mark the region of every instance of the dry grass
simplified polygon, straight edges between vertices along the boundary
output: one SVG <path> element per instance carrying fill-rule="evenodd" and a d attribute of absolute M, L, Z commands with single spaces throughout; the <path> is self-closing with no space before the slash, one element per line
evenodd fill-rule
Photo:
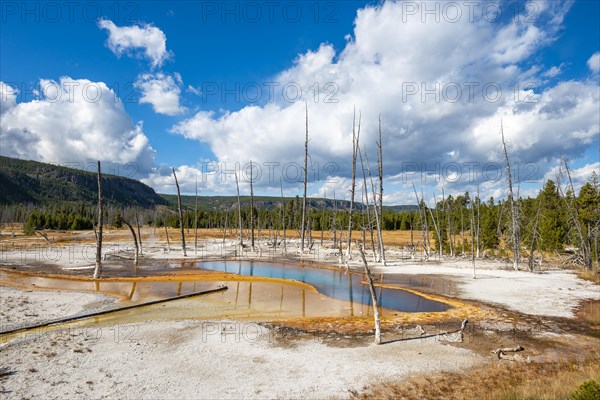
<path fill-rule="evenodd" d="M 390 382 L 377 385 L 360 394 L 354 393 L 353 398 L 358 399 L 426 399 L 497 400 L 520 399 L 568 399 L 571 393 L 575 390 L 585 381 L 591 379 L 600 382 L 600 361 L 596 359 L 589 361 L 582 365 L 571 363 L 531 364 L 520 364 L 512 362 L 505 362 L 490 364 L 485 367 L 479 367 L 463 373 L 446 372 L 432 376 L 416 376 L 404 381 Z"/>
<path fill-rule="evenodd" d="M 587 270 L 581 269 L 578 273 L 579 278 L 587 280 L 597 284 L 600 284 L 600 273 L 596 270 Z"/>

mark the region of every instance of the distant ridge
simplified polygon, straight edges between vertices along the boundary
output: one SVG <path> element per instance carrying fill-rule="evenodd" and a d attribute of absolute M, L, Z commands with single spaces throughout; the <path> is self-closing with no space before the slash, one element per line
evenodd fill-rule
<path fill-rule="evenodd" d="M 57 165 L 8 157 L 0 156 L 0 204 L 11 205 L 18 204 L 51 205 L 74 203 L 85 203 L 93 206 L 97 201 L 97 178 L 95 173 Z M 103 173 L 103 193 L 106 204 L 124 207 L 132 206 L 150 209 L 159 206 L 177 206 L 177 195 L 158 194 L 150 187 L 135 179 Z M 237 196 L 198 196 L 199 209 L 207 211 L 223 211 L 237 208 Z M 281 198 L 274 196 L 255 196 L 255 206 L 260 209 L 274 209 L 280 206 Z M 332 199 L 312 198 L 307 201 L 308 207 L 317 210 L 333 210 L 335 206 Z M 416 205 L 397 205 L 393 206 L 384 206 L 384 211 L 395 213 L 418 210 Z M 183 195 L 181 200 L 185 208 L 192 209 L 195 204 L 195 196 Z M 346 200 L 337 200 L 337 210 L 348 210 L 350 202 Z M 250 203 L 250 196 L 241 196 L 242 207 L 248 207 Z M 355 203 L 356 210 L 361 210 L 364 206 L 360 203 Z M 284 197 L 286 203 L 297 198 L 293 197 Z"/>
<path fill-rule="evenodd" d="M 51 164 L 0 156 L 0 204 L 26 204 L 45 205 L 71 203 L 84 203 L 93 204 L 97 203 L 97 177 L 95 173 Z M 103 174 L 103 195 L 107 204 L 118 206 L 136 206 L 144 208 L 152 208 L 158 205 L 166 205 L 165 199 L 157 194 L 152 188 L 134 179 L 108 174 Z"/>
<path fill-rule="evenodd" d="M 237 208 L 237 196 L 198 196 L 198 208 L 205 211 L 223 211 Z M 254 196 L 255 207 L 259 209 L 264 209 L 271 210 L 279 207 L 281 202 L 281 197 L 271 196 Z M 324 209 L 330 211 L 334 210 L 335 206 L 333 199 L 319 198 L 310 198 L 306 200 L 308 207 L 319 211 Z M 395 213 L 418 210 L 418 206 L 414 205 L 395 205 L 393 206 L 384 206 L 384 211 Z M 185 208 L 192 208 L 195 206 L 195 196 L 182 195 L 182 203 Z M 161 194 L 162 197 L 168 201 L 169 205 L 176 206 L 177 202 L 177 195 Z M 337 206 L 338 210 L 348 210 L 350 202 L 346 200 L 337 200 Z M 239 196 L 243 207 L 249 207 L 250 203 L 250 196 Z M 355 209 L 360 210 L 365 206 L 361 203 L 355 203 Z M 285 203 L 296 199 L 295 197 L 284 197 Z"/>

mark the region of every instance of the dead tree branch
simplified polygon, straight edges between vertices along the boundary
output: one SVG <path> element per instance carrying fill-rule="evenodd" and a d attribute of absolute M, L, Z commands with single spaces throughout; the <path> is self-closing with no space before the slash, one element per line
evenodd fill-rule
<path fill-rule="evenodd" d="M 172 168 L 172 170 L 176 184 L 178 200 L 178 209 L 180 225 L 181 233 L 182 248 L 183 256 L 185 257 L 187 256 L 186 251 L 185 235 L 184 228 L 183 213 L 181 200 L 180 189 L 175 170 L 175 168 Z"/>

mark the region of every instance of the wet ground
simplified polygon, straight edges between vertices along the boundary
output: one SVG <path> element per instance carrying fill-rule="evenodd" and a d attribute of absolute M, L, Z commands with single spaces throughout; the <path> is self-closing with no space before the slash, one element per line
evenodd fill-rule
<path fill-rule="evenodd" d="M 0 283 L 33 289 L 88 291 L 108 294 L 120 298 L 118 305 L 127 305 L 207 290 L 223 284 L 229 287 L 227 291 L 206 296 L 120 312 L 71 325 L 76 327 L 115 324 L 127 325 L 152 320 L 218 320 L 223 319 L 255 321 L 269 325 L 277 331 L 282 345 L 287 346 L 304 337 L 318 335 L 320 339 L 334 346 L 351 346 L 371 340 L 372 312 L 368 290 L 363 283 L 365 276 L 330 267 L 316 268 L 311 264 L 302 263 L 277 265 L 263 262 L 255 263 L 233 261 L 202 263 L 172 259 L 148 259 L 136 269 L 129 260 L 106 263 L 103 272 L 106 278 L 98 283 L 90 279 L 90 269 L 66 270 L 55 265 L 39 263 L 25 266 L 0 268 Z M 503 308 L 474 301 L 461 301 L 459 306 L 444 312 L 405 313 L 386 306 L 382 311 L 384 335 L 386 341 L 415 340 L 423 337 L 414 329 L 420 324 L 429 335 L 455 329 L 466 315 L 470 320 L 463 345 L 487 355 L 493 346 L 501 347 L 517 343 L 527 347 L 530 356 L 542 359 L 560 358 L 567 352 L 575 356 L 578 351 L 593 352 L 600 336 L 600 301 L 589 301 L 582 304 L 575 319 L 530 316 Z M 388 292 L 408 293 L 405 289 L 451 303 L 461 294 L 455 278 L 439 275 L 376 274 L 374 278 L 380 295 L 384 300 L 390 298 Z M 562 344 L 567 335 L 577 335 L 578 346 Z M 426 298 L 415 295 L 417 299 L 427 302 Z M 464 305 L 469 308 L 459 312 Z M 231 275 L 238 272 L 245 276 Z"/>

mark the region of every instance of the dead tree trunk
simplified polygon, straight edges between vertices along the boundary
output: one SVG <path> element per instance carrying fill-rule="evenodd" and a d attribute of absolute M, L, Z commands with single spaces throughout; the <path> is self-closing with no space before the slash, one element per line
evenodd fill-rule
<path fill-rule="evenodd" d="M 423 204 L 424 215 L 425 219 L 424 218 L 426 236 L 427 250 L 428 254 L 431 254 L 431 243 L 429 234 L 428 223 L 427 211 L 428 207 L 427 207 L 425 202 L 424 201 L 424 197 L 423 188 L 421 188 L 421 197 Z"/>
<path fill-rule="evenodd" d="M 432 208 L 429 208 L 430 216 L 431 216 L 435 231 L 438 238 L 439 256 L 441 260 L 442 254 L 442 249 L 443 251 L 442 244 L 442 237 L 440 231 L 436 222 L 436 218 L 435 218 L 431 209 Z M 434 196 L 434 203 L 435 201 L 435 194 Z"/>
<path fill-rule="evenodd" d="M 284 202 L 283 189 L 282 178 L 280 177 L 281 196 L 282 214 L 282 219 L 283 239 L 284 253 L 287 253 L 286 235 L 286 231 L 285 210 L 285 206 Z"/>
<path fill-rule="evenodd" d="M 422 201 L 419 199 L 418 194 L 415 187 L 414 182 L 411 182 L 413 187 L 413 189 L 419 209 L 419 214 L 421 222 L 422 233 L 423 243 L 423 250 L 425 254 L 426 261 L 429 257 L 429 253 L 427 247 L 426 224 L 425 225 L 426 216 L 424 208 L 422 205 Z"/>
<path fill-rule="evenodd" d="M 195 183 L 195 199 L 194 220 L 194 254 L 198 253 L 197 252 L 197 234 L 198 228 L 197 224 L 198 220 L 198 187 L 197 178 L 196 176 Z"/>
<path fill-rule="evenodd" d="M 361 198 L 362 203 L 361 212 L 361 229 L 362 243 L 363 247 L 366 247 L 366 238 L 367 220 L 368 216 L 365 215 L 365 210 L 364 205 L 366 202 L 365 197 L 369 194 L 365 192 L 367 188 L 363 185 L 361 185 L 361 194 L 362 200 Z"/>
<path fill-rule="evenodd" d="M 530 247 L 530 252 L 528 262 L 530 272 L 533 272 L 534 268 L 534 254 L 535 244 L 537 240 L 538 231 L 538 227 L 542 202 L 542 196 L 538 194 L 538 205 L 535 219 L 534 224 L 531 235 L 532 235 Z"/>
<path fill-rule="evenodd" d="M 322 210 L 320 224 L 321 229 L 320 246 L 321 250 L 323 248 L 324 240 L 324 231 L 325 223 L 324 225 L 325 217 L 325 208 L 326 207 L 322 206 Z M 324 199 L 328 198 L 327 197 L 326 190 L 325 188 Z"/>
<path fill-rule="evenodd" d="M 383 223 L 382 216 L 383 208 L 382 204 L 383 194 L 383 157 L 382 146 L 383 148 L 382 139 L 381 120 L 381 116 L 379 115 L 378 123 L 378 127 L 379 139 L 377 144 L 379 151 L 378 164 L 379 186 L 379 193 L 378 204 L 379 202 L 378 212 L 380 223 L 378 229 L 378 235 L 380 250 L 381 258 L 381 262 L 386 265 L 385 251 L 382 233 L 383 229 Z"/>
<path fill-rule="evenodd" d="M 381 338 L 380 319 L 378 305 L 377 297 L 373 281 L 368 264 L 365 257 L 363 247 L 359 246 L 360 253 L 363 263 L 365 272 L 367 276 L 369 287 L 373 305 L 374 318 L 375 324 L 375 344 L 377 345 L 381 344 Z"/>
<path fill-rule="evenodd" d="M 477 258 L 480 258 L 480 218 L 480 206 L 481 202 L 479 188 L 479 183 L 477 186 L 477 220 L 476 241 L 476 254 Z"/>
<path fill-rule="evenodd" d="M 132 235 L 134 243 L 135 249 L 134 262 L 134 264 L 137 268 L 139 257 L 139 251 L 138 240 L 135 233 L 134 229 L 131 224 L 124 220 L 121 221 L 129 228 L 129 229 Z"/>
<path fill-rule="evenodd" d="M 136 210 L 135 219 L 136 217 L 137 233 L 137 238 L 139 245 L 139 249 L 140 255 L 143 255 L 143 251 L 142 238 L 139 220 L 139 217 L 137 212 Z"/>
<path fill-rule="evenodd" d="M 577 201 L 575 200 L 570 201 L 568 194 L 572 193 L 574 199 L 575 193 L 567 160 L 564 157 L 561 161 L 561 166 L 559 172 L 560 175 L 564 164 L 564 169 L 568 179 L 568 188 L 566 193 L 561 193 L 567 207 L 568 214 L 572 224 L 574 226 L 580 241 L 579 251 L 585 268 L 591 270 L 592 266 L 591 249 L 588 243 L 588 235 L 584 233 L 583 227 L 580 222 Z M 559 181 L 558 189 L 562 192 L 562 189 Z"/>
<path fill-rule="evenodd" d="M 251 238 L 251 247 L 253 252 L 255 250 L 255 246 L 254 223 L 254 207 L 253 184 L 253 168 L 252 161 L 250 161 L 250 216 Z"/>
<path fill-rule="evenodd" d="M 103 215 L 102 192 L 102 188 L 101 181 L 102 177 L 101 172 L 101 164 L 99 160 L 97 163 L 97 172 L 98 194 L 98 232 L 96 240 L 96 257 L 94 275 L 94 280 L 100 277 L 102 266 L 102 244 L 103 222 Z"/>
<path fill-rule="evenodd" d="M 338 243 L 337 242 L 337 205 L 335 189 L 333 193 L 334 205 L 334 209 L 332 225 L 333 233 L 334 248 L 337 248 Z"/>
<path fill-rule="evenodd" d="M 308 171 L 308 133 L 308 108 L 306 103 L 305 118 L 305 127 L 306 131 L 305 142 L 304 167 L 304 180 L 303 182 L 304 186 L 303 197 L 302 210 L 301 233 L 301 246 L 300 250 L 302 255 L 304 253 L 305 237 L 306 208 L 307 189 Z"/>
<path fill-rule="evenodd" d="M 446 201 L 445 194 L 443 186 L 442 187 L 442 210 L 443 208 L 442 215 L 445 211 L 447 218 L 447 236 L 449 245 L 450 257 L 454 257 L 455 253 L 455 250 L 453 244 L 452 232 L 451 221 L 451 205 L 449 205 L 449 210 L 446 209 Z"/>
<path fill-rule="evenodd" d="M 374 239 L 373 226 L 370 213 L 370 209 L 368 188 L 366 176 L 365 169 L 362 156 L 362 151 L 358 145 L 358 152 L 361 164 L 362 173 L 363 177 L 363 184 L 365 195 L 365 199 L 367 219 L 367 223 L 369 228 L 371 245 L 374 256 L 375 256 L 376 252 Z"/>
<path fill-rule="evenodd" d="M 410 245 L 413 249 L 414 251 L 414 245 L 413 226 L 413 220 L 412 211 L 409 215 L 410 234 Z"/>
<path fill-rule="evenodd" d="M 507 171 L 508 183 L 508 201 L 510 202 L 512 218 L 512 232 L 513 244 L 514 260 L 513 267 L 517 272 L 519 261 L 519 240 L 518 223 L 517 212 L 515 202 L 513 196 L 513 185 L 510 165 L 509 158 L 505 141 L 504 137 L 502 121 L 501 122 L 501 135 Z"/>
<path fill-rule="evenodd" d="M 377 194 L 374 182 L 372 176 L 369 163 L 368 156 L 366 149 L 365 150 L 365 160 L 367 168 L 367 172 L 371 183 L 372 194 L 373 198 L 373 206 L 375 214 L 376 226 L 378 237 L 378 250 L 376 258 L 377 262 L 384 260 L 381 251 L 383 245 L 381 233 L 382 229 L 382 222 L 381 218 L 382 214 L 378 211 L 379 205 L 377 198 Z"/>
<path fill-rule="evenodd" d="M 170 252 L 170 241 L 167 227 L 166 220 L 164 222 L 164 226 L 166 238 L 167 244 L 167 250 L 169 254 Z"/>
<path fill-rule="evenodd" d="M 512 356 L 507 355 L 506 353 L 511 352 L 517 353 L 522 351 L 525 349 L 519 345 L 513 348 L 501 348 L 490 351 L 494 354 L 500 359 L 511 361 L 530 363 L 531 361 L 529 356 L 523 356 L 520 354 L 516 354 Z"/>
<path fill-rule="evenodd" d="M 239 181 L 238 176 L 236 171 L 235 175 L 236 183 L 237 196 L 238 214 L 239 232 L 240 240 L 239 244 L 240 248 L 240 256 L 242 255 L 243 247 L 244 247 L 243 240 L 243 230 L 242 225 L 241 206 L 240 198 L 239 185 Z"/>
<path fill-rule="evenodd" d="M 224 222 L 223 234 L 222 243 L 222 249 L 224 249 L 226 238 L 227 233 L 229 226 L 228 221 L 229 221 L 228 217 L 229 217 L 228 210 L 225 211 Z"/>
<path fill-rule="evenodd" d="M 38 233 L 40 236 L 44 238 L 48 245 L 48 249 L 51 249 L 51 243 L 49 238 L 48 235 L 43 232 L 41 232 L 37 230 L 35 230 L 34 233 Z"/>
<path fill-rule="evenodd" d="M 181 233 L 182 249 L 183 256 L 185 257 L 187 256 L 186 251 L 185 235 L 184 228 L 183 213 L 181 201 L 180 189 L 175 170 L 175 168 L 172 168 L 172 170 L 176 184 L 178 200 L 178 209 Z"/>
<path fill-rule="evenodd" d="M 358 134 L 356 130 L 356 126 L 355 109 L 354 111 L 353 119 L 352 136 L 352 177 L 350 194 L 351 194 L 349 210 L 349 217 L 348 228 L 347 243 L 346 256 L 347 260 L 351 260 L 351 246 L 353 223 L 353 214 L 355 194 L 356 182 L 356 170 L 357 156 L 358 142 L 360 133 L 361 117 L 359 112 Z"/>
<path fill-rule="evenodd" d="M 461 238 L 462 254 L 464 257 L 465 253 L 465 245 L 464 228 L 464 224 L 463 207 L 461 203 L 460 207 L 461 227 Z"/>
<path fill-rule="evenodd" d="M 474 208 L 473 202 L 471 200 L 471 251 L 471 255 L 473 270 L 473 277 L 475 280 L 476 276 L 475 257 L 475 238 L 474 231 L 475 227 Z"/>

